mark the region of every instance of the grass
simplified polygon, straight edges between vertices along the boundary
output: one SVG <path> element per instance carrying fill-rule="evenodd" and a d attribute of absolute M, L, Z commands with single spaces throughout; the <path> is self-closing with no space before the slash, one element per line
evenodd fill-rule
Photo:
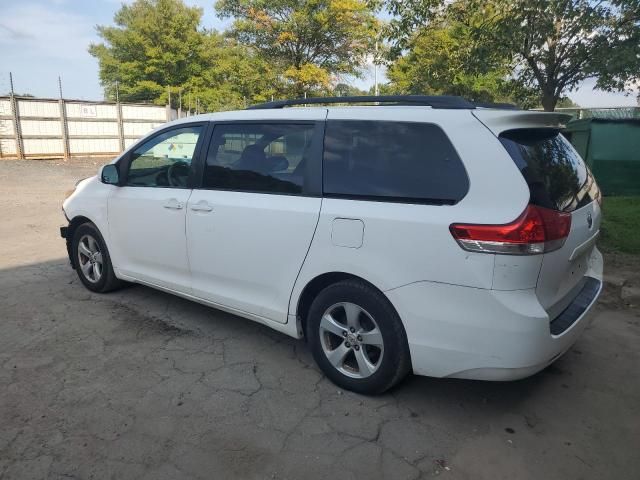
<path fill-rule="evenodd" d="M 640 255 L 640 196 L 621 196 L 619 197 L 605 197 L 603 204 L 603 220 L 601 228 L 601 236 L 599 244 L 605 251 L 612 252 L 618 252 L 636 255 Z"/>

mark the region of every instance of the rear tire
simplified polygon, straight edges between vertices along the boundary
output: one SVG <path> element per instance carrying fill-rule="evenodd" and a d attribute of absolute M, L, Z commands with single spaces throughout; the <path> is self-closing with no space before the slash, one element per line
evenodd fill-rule
<path fill-rule="evenodd" d="M 405 377 L 410 370 L 410 356 L 405 332 L 401 321 L 396 311 L 386 297 L 372 286 L 360 280 L 350 279 L 330 285 L 320 292 L 311 305 L 306 324 L 306 335 L 315 361 L 328 378 L 342 388 L 363 394 L 379 394 L 394 386 Z"/>
<path fill-rule="evenodd" d="M 73 235 L 72 244 L 72 259 L 74 267 L 80 280 L 86 288 L 94 292 L 101 293 L 109 292 L 121 287 L 125 283 L 116 278 L 105 241 L 96 226 L 91 223 L 84 223 L 76 228 Z"/>

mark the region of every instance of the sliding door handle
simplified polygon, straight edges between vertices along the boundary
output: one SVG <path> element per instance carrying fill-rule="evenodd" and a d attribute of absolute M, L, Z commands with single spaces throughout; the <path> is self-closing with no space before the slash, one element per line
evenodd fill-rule
<path fill-rule="evenodd" d="M 213 211 L 213 207 L 207 202 L 203 200 L 200 201 L 190 206 L 190 209 L 195 212 L 209 212 Z"/>
<path fill-rule="evenodd" d="M 184 203 L 180 202 L 177 199 L 173 198 L 168 200 L 162 205 L 166 209 L 176 210 L 180 210 L 184 208 Z"/>

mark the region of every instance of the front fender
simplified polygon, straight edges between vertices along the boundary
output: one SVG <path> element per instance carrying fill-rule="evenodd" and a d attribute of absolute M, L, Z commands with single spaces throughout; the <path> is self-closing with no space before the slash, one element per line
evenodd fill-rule
<path fill-rule="evenodd" d="M 64 236 L 67 241 L 67 248 L 70 253 L 70 244 L 73 236 L 73 232 L 79 224 L 89 221 L 97 227 L 108 246 L 109 242 L 110 244 L 108 222 L 108 199 L 111 192 L 116 187 L 102 183 L 96 175 L 80 182 L 73 193 L 63 203 L 63 211 L 69 223 L 64 232 Z M 61 232 L 62 236 L 64 226 Z"/>

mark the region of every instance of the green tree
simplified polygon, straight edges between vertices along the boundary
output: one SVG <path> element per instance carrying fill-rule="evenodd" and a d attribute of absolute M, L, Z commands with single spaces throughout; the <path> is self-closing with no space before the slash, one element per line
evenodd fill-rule
<path fill-rule="evenodd" d="M 107 98 L 115 100 L 115 88 L 118 81 L 120 98 L 126 101 L 150 101 L 160 104 L 168 103 L 170 91 L 172 107 L 178 107 L 181 95 L 184 108 L 196 109 L 196 102 L 200 111 L 224 110 L 234 108 L 242 108 L 248 104 L 265 101 L 282 91 L 282 81 L 277 71 L 254 51 L 231 38 L 214 31 L 200 29 L 202 9 L 187 6 L 180 0 L 137 0 L 130 5 L 124 5 L 115 15 L 115 26 L 98 26 L 98 31 L 105 43 L 90 45 L 90 53 L 99 59 L 101 81 Z"/>
<path fill-rule="evenodd" d="M 444 0 L 387 0 L 382 2 L 387 10 L 391 15 L 391 19 L 386 26 L 386 37 L 391 42 L 390 55 L 393 58 L 398 57 L 404 49 L 409 48 L 412 41 L 415 37 L 416 33 L 426 26 L 433 20 L 444 12 Z"/>
<path fill-rule="evenodd" d="M 432 0 L 389 0 L 387 8 L 398 15 L 390 30 L 391 39 L 398 50 L 411 44 L 416 26 L 427 25 L 439 16 L 447 16 L 468 27 L 473 41 L 473 57 L 483 61 L 487 55 L 508 58 L 509 70 L 507 78 L 516 81 L 521 89 L 535 89 L 544 110 L 552 111 L 560 99 L 587 79 L 595 78 L 598 89 L 624 91 L 640 74 L 640 0 L 471 0 L 448 2 Z"/>
<path fill-rule="evenodd" d="M 333 94 L 336 96 L 342 96 L 340 97 L 349 96 L 358 96 L 367 95 L 368 93 L 352 85 L 345 83 L 337 83 L 333 90 Z"/>
<path fill-rule="evenodd" d="M 201 109 L 213 111 L 242 108 L 254 103 L 258 103 L 270 100 L 272 96 L 278 96 L 283 88 L 277 71 L 273 69 L 269 63 L 245 46 L 237 44 L 235 40 L 215 32 L 207 32 L 203 38 L 197 70 L 181 87 L 194 99 L 198 98 Z"/>
<path fill-rule="evenodd" d="M 492 0 L 496 10 L 474 31 L 478 41 L 488 43 L 512 56 L 514 70 L 522 84 L 535 86 L 538 90 L 543 108 L 547 111 L 553 111 L 557 103 L 566 93 L 576 89 L 585 79 L 597 78 L 596 88 L 607 90 L 624 90 L 627 82 L 640 76 L 640 2 L 633 0 L 596 1 L 591 0 Z M 480 0 L 476 0 L 479 11 L 484 13 L 486 8 Z"/>
<path fill-rule="evenodd" d="M 129 101 L 148 101 L 160 99 L 168 86 L 182 85 L 200 69 L 198 54 L 201 50 L 204 35 L 198 30 L 203 11 L 196 7 L 189 7 L 179 0 L 137 0 L 129 5 L 124 4 L 114 16 L 115 26 L 97 26 L 97 32 L 104 42 L 90 45 L 88 52 L 99 60 L 100 78 L 107 98 L 114 99 L 116 82 L 118 82 L 120 98 Z"/>
<path fill-rule="evenodd" d="M 578 104 L 568 97 L 562 97 L 562 98 L 558 100 L 556 107 L 559 108 L 580 108 L 580 105 Z"/>
<path fill-rule="evenodd" d="M 525 107 L 532 106 L 536 102 L 531 97 L 531 93 L 522 88 L 509 76 L 510 72 L 509 59 L 489 51 L 480 57 L 469 27 L 449 17 L 439 17 L 431 20 L 427 26 L 418 29 L 406 43 L 405 53 L 394 58 L 390 64 L 387 74 L 391 91 L 400 94 L 436 94 L 459 95 L 475 101 L 490 102 L 516 102 Z"/>
<path fill-rule="evenodd" d="M 283 78 L 288 81 L 295 95 L 329 90 L 332 74 L 358 74 L 370 49 L 377 21 L 365 0 L 218 0 L 215 7 L 222 18 L 234 17 L 232 33 L 240 42 L 253 48 L 283 72 Z"/>

